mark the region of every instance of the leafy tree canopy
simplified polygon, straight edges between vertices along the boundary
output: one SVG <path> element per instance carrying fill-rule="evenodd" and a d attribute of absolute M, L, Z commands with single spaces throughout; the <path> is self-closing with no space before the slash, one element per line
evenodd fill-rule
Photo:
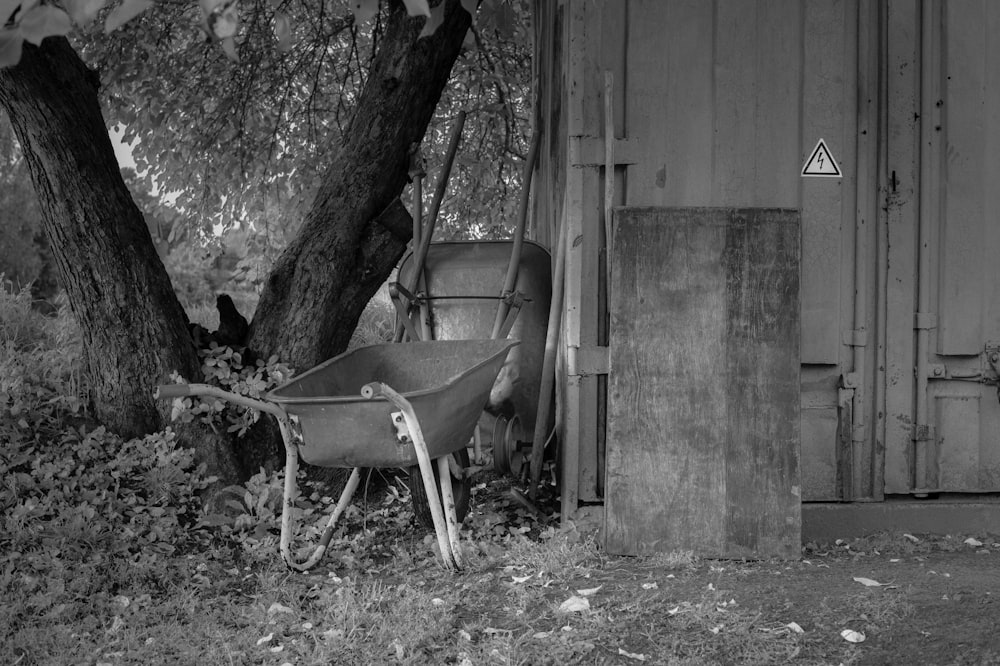
<path fill-rule="evenodd" d="M 124 128 L 124 139 L 132 145 L 140 190 L 170 194 L 170 206 L 184 218 L 170 223 L 174 237 L 203 238 L 212 228 L 240 226 L 265 235 L 269 246 L 279 246 L 293 234 L 317 188 L 320 174 L 313 166 L 325 162 L 345 132 L 383 27 L 379 0 L 139 0 L 114 3 L 107 0 L 0 0 L 0 67 L 18 62 L 23 42 L 39 43 L 47 35 L 70 34 L 82 56 L 101 76 L 102 105 L 109 125 Z M 513 221 L 529 122 L 530 27 L 526 0 L 494 0 L 483 5 L 467 38 L 465 56 L 458 61 L 422 148 L 430 176 L 441 162 L 451 122 L 460 109 L 468 113 L 464 147 L 451 176 L 450 194 L 442 206 L 441 236 L 503 236 Z M 425 34 L 434 31 L 437 6 L 431 8 L 426 0 L 404 0 L 410 15 L 426 15 Z M 475 0 L 463 0 L 466 9 L 475 10 Z"/>

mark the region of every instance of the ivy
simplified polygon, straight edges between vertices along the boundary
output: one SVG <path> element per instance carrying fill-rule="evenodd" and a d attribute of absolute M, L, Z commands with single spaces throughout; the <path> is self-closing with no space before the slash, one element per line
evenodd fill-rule
<path fill-rule="evenodd" d="M 290 379 L 294 371 L 286 364 L 281 363 L 275 354 L 266 360 L 254 359 L 250 362 L 243 361 L 245 354 L 212 341 L 209 347 L 200 349 L 201 367 L 205 382 L 232 393 L 260 400 L 265 393 Z M 171 418 L 184 423 L 198 420 L 217 429 L 222 428 L 241 437 L 259 419 L 260 411 L 230 404 L 216 398 L 194 397 L 175 398 L 172 408 Z M 176 383 L 187 383 L 179 374 L 175 373 L 170 378 Z"/>

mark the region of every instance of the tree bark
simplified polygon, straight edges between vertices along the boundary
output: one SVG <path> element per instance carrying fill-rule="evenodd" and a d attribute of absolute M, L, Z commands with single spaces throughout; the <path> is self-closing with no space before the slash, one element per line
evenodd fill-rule
<path fill-rule="evenodd" d="M 445 5 L 442 23 L 431 36 L 418 38 L 425 20 L 408 17 L 401 3 L 394 2 L 365 86 L 337 156 L 324 175 L 322 185 L 298 235 L 279 258 L 268 279 L 251 326 L 249 346 L 265 355 L 276 354 L 301 372 L 344 350 L 365 306 L 398 262 L 412 233 L 411 222 L 398 197 L 406 183 L 410 150 L 422 140 L 472 20 L 457 0 L 441 0 Z"/>
<path fill-rule="evenodd" d="M 197 355 L 187 329 L 187 316 L 176 297 L 141 214 L 122 179 L 99 105 L 97 76 L 87 68 L 64 37 L 48 37 L 39 48 L 25 43 L 20 64 L 0 70 L 0 103 L 8 113 L 25 156 L 43 214 L 43 225 L 64 287 L 83 337 L 91 402 L 98 420 L 125 438 L 150 433 L 165 424 L 170 404 L 152 399 L 155 385 L 166 382 L 173 370 L 193 381 L 201 377 Z M 236 459 L 226 439 L 198 429 L 185 428 L 182 434 L 212 472 L 227 480 L 239 478 Z"/>

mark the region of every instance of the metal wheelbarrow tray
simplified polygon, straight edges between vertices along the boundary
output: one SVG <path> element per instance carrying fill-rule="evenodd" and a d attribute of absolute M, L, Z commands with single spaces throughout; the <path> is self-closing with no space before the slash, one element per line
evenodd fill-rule
<path fill-rule="evenodd" d="M 430 457 L 435 458 L 451 453 L 465 446 L 489 397 L 490 390 L 512 344 L 509 340 L 451 340 L 376 345 L 359 348 L 333 358 L 268 393 L 264 399 L 282 406 L 287 413 L 298 418 L 304 442 L 298 448 L 302 459 L 311 464 L 326 467 L 405 467 L 417 465 L 417 458 L 412 444 L 399 442 L 390 415 L 398 409 L 386 398 L 365 399 L 361 392 L 363 385 L 381 381 L 410 401 L 422 428 Z"/>

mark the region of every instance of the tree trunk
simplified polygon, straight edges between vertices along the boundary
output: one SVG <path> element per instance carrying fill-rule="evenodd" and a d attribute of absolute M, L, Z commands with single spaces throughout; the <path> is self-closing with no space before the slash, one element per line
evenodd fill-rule
<path fill-rule="evenodd" d="M 43 222 L 63 286 L 82 332 L 93 408 L 100 421 L 126 438 L 154 431 L 163 424 L 170 404 L 152 399 L 154 387 L 176 370 L 191 381 L 200 379 L 200 365 L 187 329 L 187 317 L 174 292 L 144 221 L 121 176 L 98 102 L 96 75 L 86 67 L 64 37 L 48 37 L 39 48 L 26 43 L 19 65 L 0 69 L 0 103 L 8 113 L 25 156 L 43 214 Z M 212 472 L 229 481 L 238 477 L 233 450 L 224 438 L 188 428 L 183 434 Z"/>
<path fill-rule="evenodd" d="M 390 273 L 401 256 L 413 231 L 409 217 L 398 198 L 406 184 L 410 151 L 422 140 L 472 20 L 457 0 L 441 0 L 446 4 L 442 23 L 430 37 L 418 38 L 425 20 L 408 17 L 400 2 L 394 2 L 354 116 L 336 158 L 324 175 L 322 185 L 298 235 L 280 257 L 266 282 L 251 328 L 249 346 L 268 355 L 274 353 L 301 372 L 344 350 L 367 302 Z"/>

